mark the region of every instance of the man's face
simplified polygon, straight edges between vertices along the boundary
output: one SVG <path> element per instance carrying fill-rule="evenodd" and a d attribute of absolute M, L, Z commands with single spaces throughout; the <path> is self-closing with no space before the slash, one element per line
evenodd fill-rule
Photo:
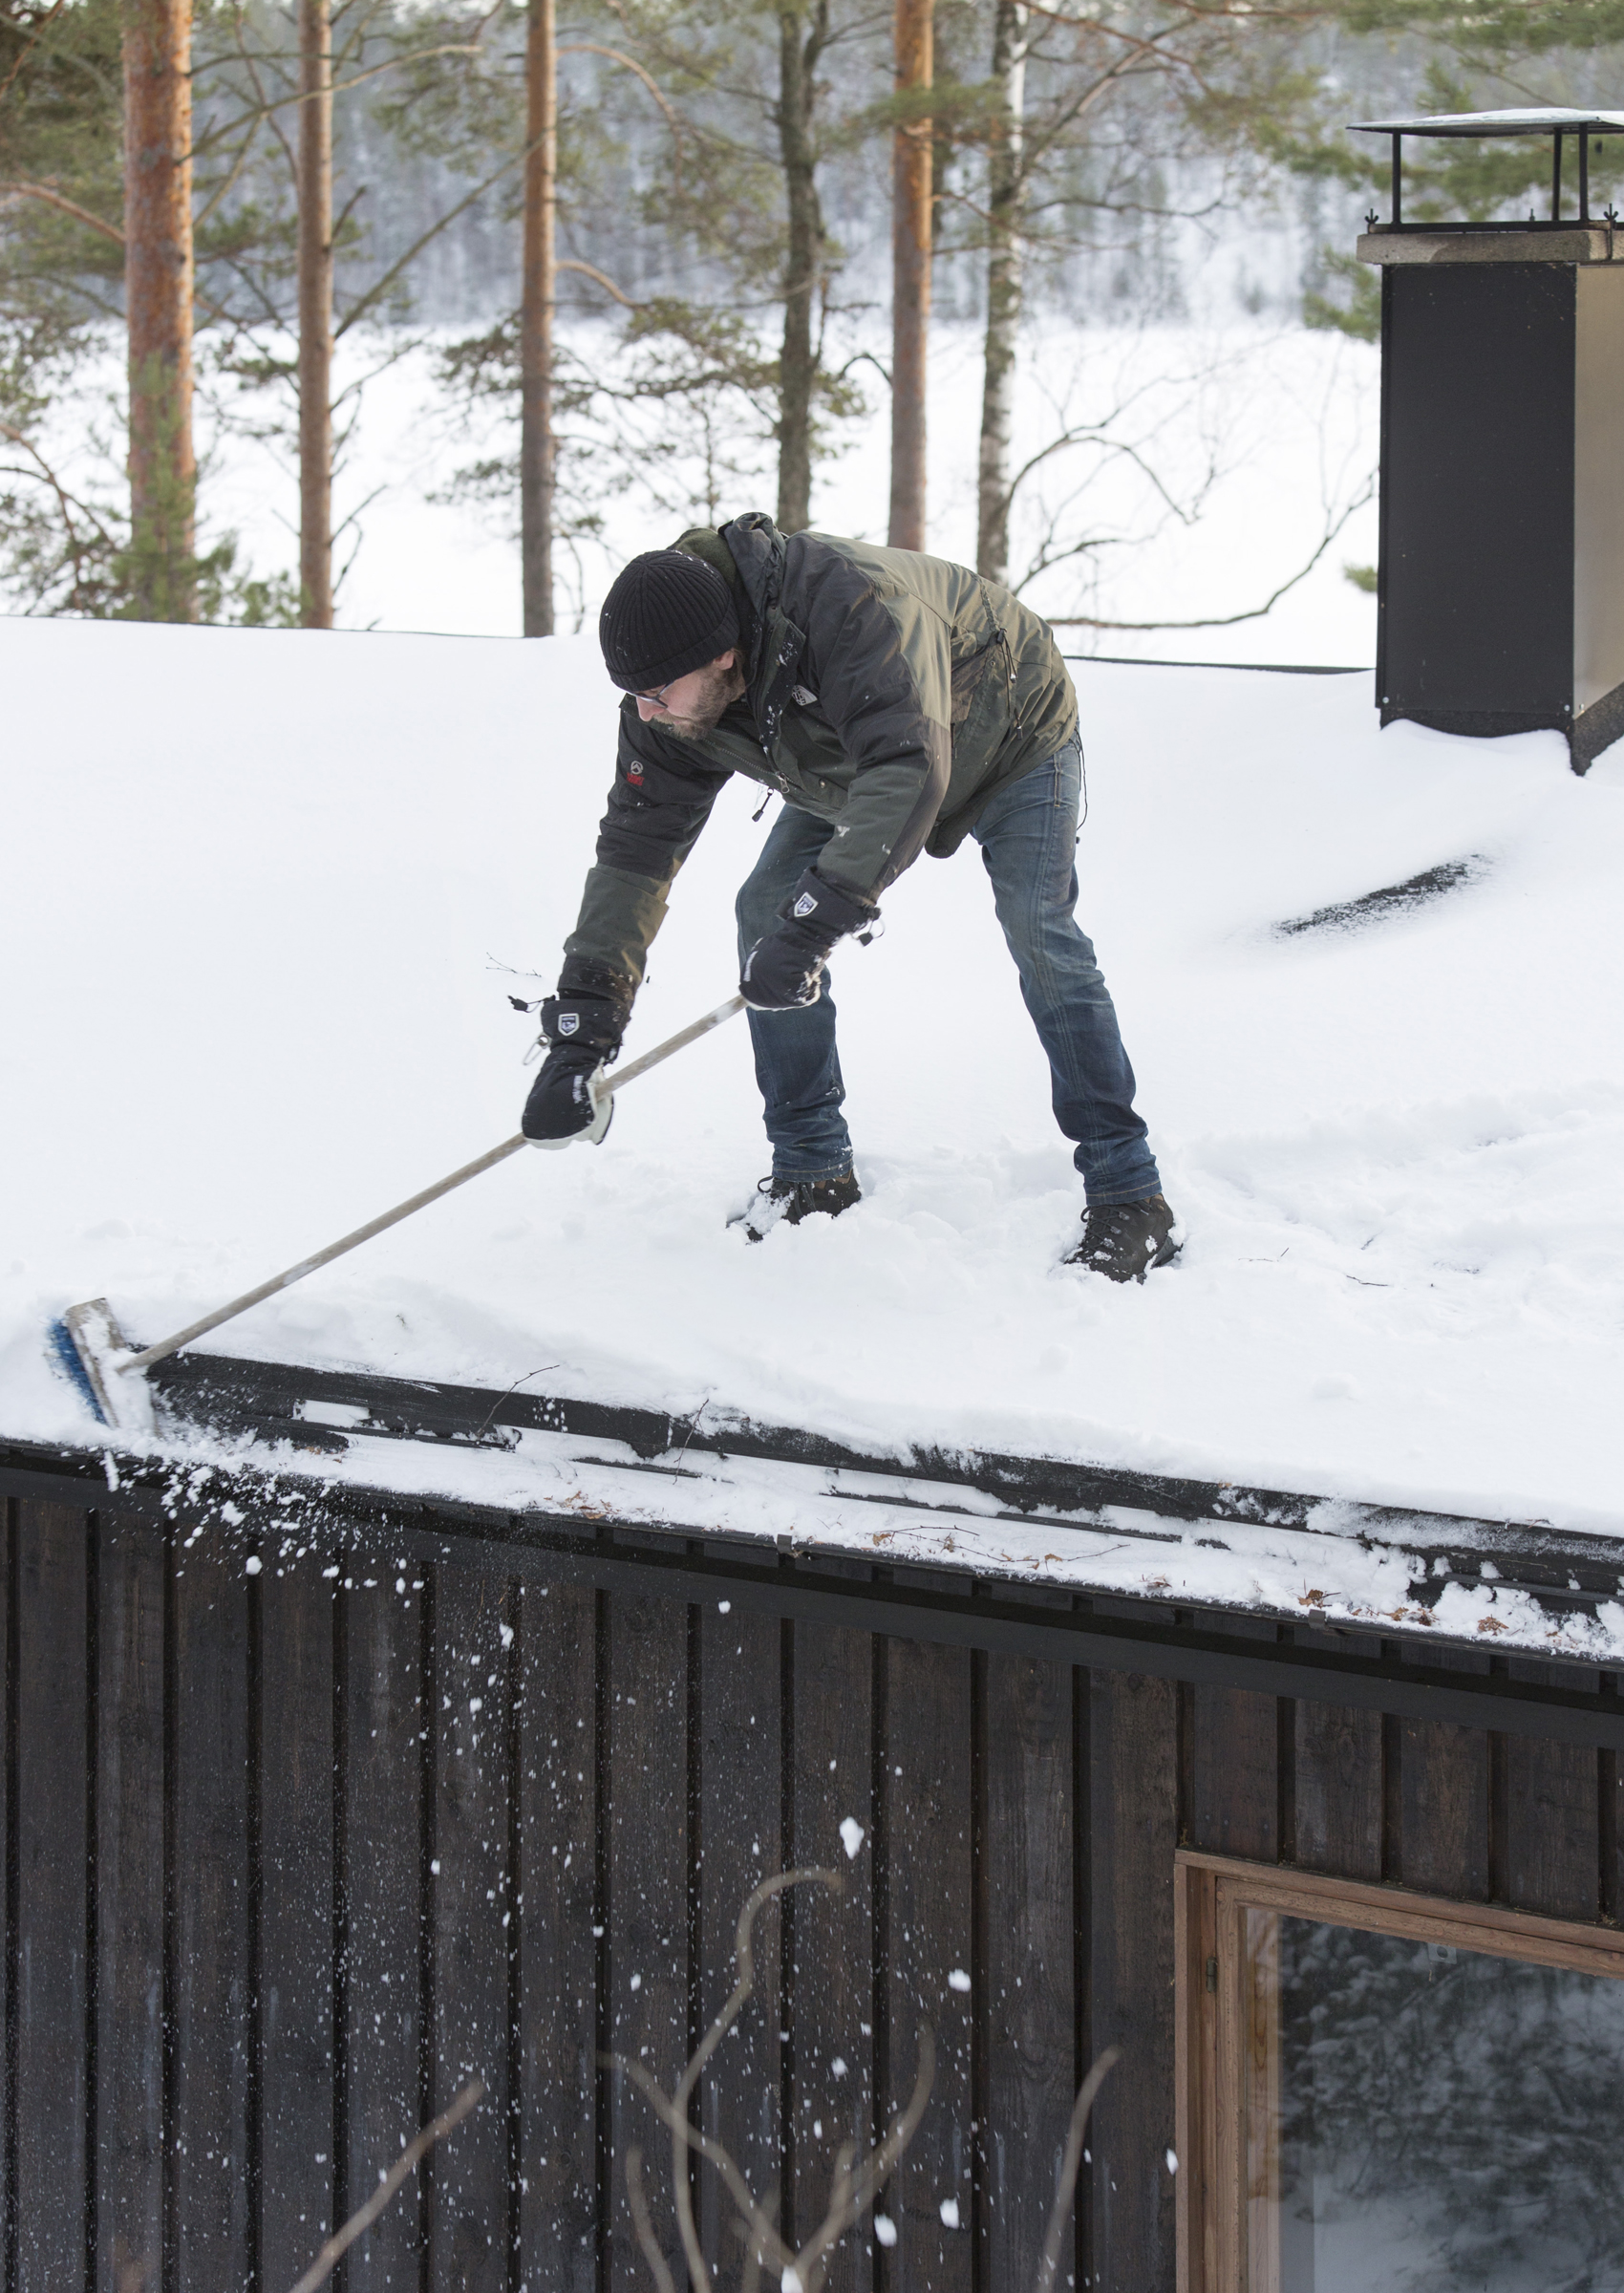
<path fill-rule="evenodd" d="M 737 664 L 737 654 L 731 650 L 712 662 L 686 674 L 655 693 L 635 696 L 641 720 L 655 723 L 664 732 L 688 740 L 701 739 L 716 727 L 727 708 L 743 695 L 746 682 Z"/>

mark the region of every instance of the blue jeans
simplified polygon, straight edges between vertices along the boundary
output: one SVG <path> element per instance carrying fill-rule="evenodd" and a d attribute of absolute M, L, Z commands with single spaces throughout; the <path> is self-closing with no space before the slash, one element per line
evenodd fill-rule
<path fill-rule="evenodd" d="M 1144 1124 L 1133 1109 L 1135 1080 L 1093 947 L 1074 919 L 1079 887 L 1075 865 L 1080 777 L 1080 747 L 1075 739 L 1040 767 L 1011 782 L 994 798 L 972 829 L 993 886 L 995 911 L 1019 976 L 1022 995 L 1052 1068 L 1054 1115 L 1063 1135 L 1075 1143 L 1074 1160 L 1091 1205 L 1137 1200 L 1162 1189 Z M 852 1145 L 842 1111 L 844 1093 L 836 1045 L 836 1011 L 825 968 L 821 1000 L 800 1011 L 748 1014 L 775 1174 L 800 1180 L 840 1177 L 852 1167 Z M 773 927 L 783 901 L 805 869 L 817 864 L 833 825 L 786 806 L 767 838 L 760 859 L 737 895 L 740 958 Z"/>

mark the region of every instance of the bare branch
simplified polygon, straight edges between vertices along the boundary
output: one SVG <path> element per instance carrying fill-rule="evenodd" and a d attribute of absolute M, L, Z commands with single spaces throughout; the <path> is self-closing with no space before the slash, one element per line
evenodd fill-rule
<path fill-rule="evenodd" d="M 392 285 L 433 240 L 507 173 L 525 159 L 531 146 L 527 145 L 504 161 L 503 164 L 437 220 L 381 276 L 353 307 L 343 321 L 334 328 L 333 338 L 336 344 L 376 302 L 380 300 Z"/>
<path fill-rule="evenodd" d="M 753 1932 L 759 1913 L 773 1897 L 802 1881 L 816 1881 L 838 1893 L 844 1890 L 844 1878 L 838 1871 L 810 1867 L 773 1875 L 755 1889 L 741 1909 L 736 1931 L 737 1980 L 733 1991 L 693 2054 L 672 2097 L 668 2097 L 643 2066 L 621 2057 L 607 2058 L 636 2083 L 673 2136 L 675 2199 L 679 2229 L 694 2293 L 709 2293 L 710 2282 L 692 2215 L 692 2192 L 685 2153 L 694 2149 L 716 2170 L 757 2243 L 781 2272 L 794 2259 L 727 2150 L 690 2125 L 686 2112 L 697 2080 L 721 2041 L 734 2028 L 739 2011 L 753 1994 L 755 1983 Z"/>
<path fill-rule="evenodd" d="M 65 6 L 67 0 L 54 0 L 43 20 L 26 32 L 20 44 L 18 54 L 4 79 L 0 81 L 0 101 L 4 98 L 18 76 L 28 59 L 32 50 Z"/>
<path fill-rule="evenodd" d="M 112 2256 L 116 2293 L 144 2293 L 144 2287 L 155 2271 L 156 2264 L 151 2258 L 138 2258 L 132 2254 L 122 2235 L 116 2232 Z"/>
<path fill-rule="evenodd" d="M 588 42 L 560 44 L 557 54 L 590 53 L 613 61 L 629 71 L 642 82 L 664 114 L 676 147 L 679 165 L 682 147 L 682 126 L 678 114 L 647 69 L 622 51 Z"/>
<path fill-rule="evenodd" d="M 211 217 L 237 183 L 257 139 L 260 121 L 256 118 L 251 122 L 233 161 L 222 181 L 201 208 L 196 211 L 193 221 L 195 233 Z"/>
<path fill-rule="evenodd" d="M 1129 632 L 1229 627 L 1266 616 L 1282 597 L 1301 583 L 1313 571 L 1354 514 L 1373 498 L 1377 482 L 1373 476 L 1326 528 L 1321 540 L 1305 564 L 1279 585 L 1262 604 L 1229 615 L 1179 620 L 1122 621 L 1083 615 L 1044 615 L 1051 627 L 1080 627 Z"/>
<path fill-rule="evenodd" d="M 914 2089 L 907 2109 L 894 2118 L 885 2139 L 854 2175 L 850 2174 L 850 2146 L 844 2146 L 837 2161 L 829 2206 L 824 2220 L 797 2259 L 797 2273 L 806 2293 L 818 2293 L 828 2254 L 882 2189 L 907 2149 L 923 2117 L 933 2084 L 935 2062 L 934 2035 L 927 2023 L 917 2031 L 918 2064 Z"/>
<path fill-rule="evenodd" d="M 1101 2084 L 1120 2059 L 1122 2048 L 1112 2046 L 1097 2058 L 1077 2096 L 1070 2124 L 1068 2138 L 1033 2293 L 1051 2293 L 1056 2282 L 1062 2235 L 1073 2202 L 1088 2116 Z"/>
<path fill-rule="evenodd" d="M 773 1897 L 802 1881 L 820 1883 L 835 1894 L 844 1893 L 844 1878 L 838 1871 L 809 1866 L 771 1875 L 755 1889 L 741 1909 L 736 1931 L 736 1962 L 737 1973 L 735 1988 L 693 2055 L 673 2097 L 673 2108 L 686 2119 L 687 2107 L 704 2067 L 736 2022 L 738 2013 L 756 1987 L 752 1935 L 758 1915 Z M 709 2293 L 709 2282 L 692 2217 L 692 2188 L 686 2172 L 676 2175 L 676 2206 L 679 2225 L 695 2293 Z"/>
<path fill-rule="evenodd" d="M 604 273 L 588 263 L 570 258 L 559 258 L 555 266 L 557 269 L 573 271 L 589 277 L 624 307 L 630 310 L 645 309 L 647 305 L 628 295 Z"/>
<path fill-rule="evenodd" d="M 33 468 L 17 469 L 0 463 L 0 474 L 16 476 L 26 481 L 44 484 L 54 497 L 63 533 L 66 556 L 73 572 L 73 595 L 77 595 L 83 583 L 88 546 L 75 517 L 85 522 L 104 549 L 112 547 L 112 540 L 104 524 L 91 505 L 70 492 L 58 474 L 28 439 L 10 424 L 0 421 L 0 435 L 27 456 Z"/>
<path fill-rule="evenodd" d="M 716 2169 L 770 2265 L 780 2271 L 794 2263 L 794 2255 L 784 2242 L 728 2152 L 711 2137 L 691 2126 L 642 2065 L 621 2056 L 607 2056 L 605 2062 L 630 2077 L 683 2150 L 692 2149 Z"/>
<path fill-rule="evenodd" d="M 735 1988 L 691 2060 L 673 2099 L 678 2109 L 684 2109 L 704 2066 L 736 2021 L 739 2010 L 753 1994 L 755 1980 L 753 1934 L 756 1918 L 770 1898 L 793 1886 L 806 1881 L 821 1884 L 834 1894 L 844 1893 L 844 1876 L 837 1870 L 822 1867 L 804 1867 L 773 1875 L 755 1889 L 742 1907 L 736 1929 L 736 1963 L 739 1971 Z"/>
<path fill-rule="evenodd" d="M 287 161 L 296 192 L 299 182 L 297 160 L 281 123 L 275 116 L 275 107 L 267 99 L 259 70 L 259 60 L 248 53 L 245 40 L 242 4 L 238 0 L 233 21 L 235 41 L 259 102 L 261 116 L 267 120 Z"/>
<path fill-rule="evenodd" d="M 642 2185 L 642 2154 L 640 2148 L 634 2147 L 628 2151 L 626 2164 L 628 2197 L 637 2242 L 654 2277 L 658 2293 L 675 2293 L 674 2282 L 669 2265 L 655 2239 Z"/>
<path fill-rule="evenodd" d="M 477 2077 L 461 2089 L 449 2108 L 417 2134 L 373 2195 L 322 2247 L 311 2266 L 293 2287 L 293 2293 L 316 2293 L 339 2259 L 384 2210 L 428 2151 L 472 2111 L 484 2094 L 483 2081 Z"/>
<path fill-rule="evenodd" d="M 70 216 L 121 247 L 125 245 L 125 236 L 121 229 L 75 203 L 49 185 L 22 180 L 0 181 L 0 196 L 28 197 L 48 204 Z"/>
<path fill-rule="evenodd" d="M 405 65 L 450 55 L 481 54 L 479 44 L 463 42 L 413 51 L 387 59 L 347 78 L 334 81 L 330 89 L 319 91 L 298 91 L 280 97 L 263 100 L 224 122 L 195 142 L 191 156 L 194 160 L 203 155 L 227 135 L 246 125 L 254 126 L 280 111 L 345 93 L 381 75 Z M 249 64 L 267 59 L 251 58 L 244 52 L 243 60 Z"/>
<path fill-rule="evenodd" d="M 1199 5 L 1186 4 L 1182 9 L 1189 26 L 1200 26 L 1215 20 L 1242 20 L 1249 25 L 1260 23 L 1304 23 L 1325 11 L 1316 7 L 1271 10 L 1252 7 L 1248 0 L 1234 0 L 1230 6 L 1212 6 L 1209 0 L 1199 0 Z M 1124 39 L 1135 37 L 1105 22 L 1102 17 L 1074 15 L 1041 5 L 1041 0 L 1025 0 L 1030 13 L 1061 27 L 1085 32 L 1095 32 Z M 1165 28 L 1169 34 L 1174 27 Z"/>

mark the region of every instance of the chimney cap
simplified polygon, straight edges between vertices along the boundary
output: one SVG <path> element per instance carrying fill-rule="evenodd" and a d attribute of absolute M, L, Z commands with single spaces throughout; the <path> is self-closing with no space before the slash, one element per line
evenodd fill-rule
<path fill-rule="evenodd" d="M 1421 116 L 1379 121 L 1349 123 L 1351 131 L 1448 138 L 1529 136 L 1569 133 L 1624 134 L 1624 111 L 1603 112 L 1550 107 L 1483 111 L 1476 113 Z"/>

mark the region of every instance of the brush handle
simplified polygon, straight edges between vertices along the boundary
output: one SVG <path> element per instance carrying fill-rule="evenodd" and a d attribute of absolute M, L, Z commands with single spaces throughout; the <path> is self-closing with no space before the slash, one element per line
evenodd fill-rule
<path fill-rule="evenodd" d="M 112 1364 L 120 1374 L 146 1368 L 408 1217 L 532 1144 L 519 1133 L 475 1160 L 323 1249 L 174 1335 Z M 619 1075 L 599 1087 L 599 1096 L 610 1096 L 744 1009 L 742 996 L 736 996 L 629 1064 Z"/>

